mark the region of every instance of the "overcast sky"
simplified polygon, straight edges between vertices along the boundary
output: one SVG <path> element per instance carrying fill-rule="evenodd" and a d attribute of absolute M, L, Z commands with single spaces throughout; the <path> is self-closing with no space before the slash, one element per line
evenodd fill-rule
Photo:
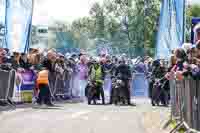
<path fill-rule="evenodd" d="M 67 21 L 70 22 L 75 19 L 80 17 L 87 16 L 89 12 L 90 6 L 91 8 L 92 3 L 96 1 L 103 2 L 103 0 L 35 0 L 34 16 L 33 21 L 34 24 L 38 24 L 52 22 L 52 20 L 52 19 L 57 20 Z M 187 0 L 191 3 L 200 3 L 200 0 Z M 50 19 L 51 21 L 49 21 Z"/>
<path fill-rule="evenodd" d="M 102 0 L 37 0 L 35 1 L 34 14 L 33 23 L 35 24 L 48 23 L 50 19 L 51 20 L 55 20 L 68 21 L 70 22 L 75 19 L 80 17 L 87 16 L 89 12 L 89 10 L 93 2 L 98 1 L 104 1 Z"/>
<path fill-rule="evenodd" d="M 191 3 L 200 3 L 200 0 L 187 0 Z"/>
<path fill-rule="evenodd" d="M 70 22 L 77 18 L 85 16 L 87 16 L 89 12 L 89 10 L 93 2 L 94 3 L 96 1 L 102 2 L 105 0 L 35 0 L 34 9 L 33 24 L 50 24 L 48 23 L 53 21 L 51 20 L 57 20 L 66 21 Z M 3 12 L 5 11 L 3 7 L 1 6 L 2 4 L 1 2 L 5 0 L 0 0 L 0 18 L 3 18 Z M 191 3 L 200 3 L 200 0 L 187 0 Z"/>

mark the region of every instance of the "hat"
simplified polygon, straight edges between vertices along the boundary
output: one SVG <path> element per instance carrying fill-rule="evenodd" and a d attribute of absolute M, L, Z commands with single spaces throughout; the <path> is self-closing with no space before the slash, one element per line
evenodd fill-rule
<path fill-rule="evenodd" d="M 153 66 L 160 66 L 160 59 L 156 59 L 158 60 L 153 61 Z"/>
<path fill-rule="evenodd" d="M 45 59 L 42 63 L 42 67 L 43 67 L 47 68 L 48 66 L 48 61 L 46 60 Z"/>
<path fill-rule="evenodd" d="M 4 48 L 4 49 L 8 54 L 10 50 L 8 48 Z"/>
<path fill-rule="evenodd" d="M 65 56 L 61 53 L 56 54 L 60 57 L 64 57 Z"/>
<path fill-rule="evenodd" d="M 186 51 L 187 51 L 192 48 L 192 44 L 190 43 L 184 43 L 182 46 L 182 48 Z"/>
<path fill-rule="evenodd" d="M 13 55 L 16 56 L 20 55 L 20 53 L 18 52 L 13 52 Z"/>
<path fill-rule="evenodd" d="M 94 60 L 95 62 L 99 62 L 100 60 L 100 58 L 99 57 L 95 57 Z"/>
<path fill-rule="evenodd" d="M 34 48 L 30 48 L 29 51 L 29 52 L 34 53 L 40 52 L 39 51 L 39 50 Z"/>

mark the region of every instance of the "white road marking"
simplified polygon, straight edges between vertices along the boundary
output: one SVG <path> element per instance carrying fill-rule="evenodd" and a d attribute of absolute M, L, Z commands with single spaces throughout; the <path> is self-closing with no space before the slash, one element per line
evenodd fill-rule
<path fill-rule="evenodd" d="M 93 111 L 80 111 L 78 112 L 74 113 L 71 115 L 71 119 L 72 117 L 73 119 L 81 116 L 84 115 L 91 113 Z"/>

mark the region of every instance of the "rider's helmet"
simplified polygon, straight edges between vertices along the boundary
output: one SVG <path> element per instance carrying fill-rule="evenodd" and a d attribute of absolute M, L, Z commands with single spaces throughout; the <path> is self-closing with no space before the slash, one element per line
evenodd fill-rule
<path fill-rule="evenodd" d="M 158 67 L 159 65 L 160 67 L 160 59 L 156 59 L 158 60 L 153 61 L 152 66 Z"/>

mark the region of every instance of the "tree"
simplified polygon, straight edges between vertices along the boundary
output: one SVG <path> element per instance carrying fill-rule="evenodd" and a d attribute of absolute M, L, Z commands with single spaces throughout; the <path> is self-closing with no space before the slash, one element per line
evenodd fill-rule
<path fill-rule="evenodd" d="M 93 19 L 94 19 L 96 31 L 96 36 L 99 38 L 104 38 L 105 36 L 104 37 L 105 33 L 104 35 L 105 31 L 103 30 L 105 30 L 104 25 L 105 16 L 104 15 L 104 8 L 97 2 L 93 4 L 90 10 L 90 14 Z"/>
<path fill-rule="evenodd" d="M 150 1 L 146 1 L 145 4 L 145 12 L 144 10 L 145 16 L 144 22 L 145 32 L 145 48 L 146 54 L 150 55 L 154 55 L 155 50 L 156 38 L 157 31 L 159 19 L 160 13 L 160 1 L 158 0 L 152 0 Z"/>
<path fill-rule="evenodd" d="M 190 35 L 191 35 L 190 31 L 191 33 L 191 21 L 193 17 L 200 17 L 200 5 L 194 4 L 196 5 L 192 5 L 188 6 L 186 14 L 186 39 L 187 41 L 191 40 Z"/>
<path fill-rule="evenodd" d="M 93 41 L 97 39 L 103 39 L 107 41 L 112 45 L 113 49 L 120 49 L 120 52 L 127 53 L 131 56 L 135 56 L 147 54 L 152 56 L 154 53 L 153 51 L 155 47 L 155 40 L 157 28 L 157 24 L 160 10 L 160 0 L 128 0 L 104 0 L 103 4 L 100 4 L 97 2 L 93 4 L 90 10 L 90 16 L 81 18 L 76 20 L 72 23 L 70 32 L 72 32 L 76 43 L 80 47 L 88 47 L 83 43 L 90 43 L 94 45 Z"/>
<path fill-rule="evenodd" d="M 196 5 L 191 5 L 188 9 L 188 15 L 194 17 L 200 17 L 200 5 L 194 4 Z"/>
<path fill-rule="evenodd" d="M 119 31 L 122 32 L 127 35 L 129 46 L 127 46 L 131 49 L 130 53 L 134 53 L 136 55 L 144 55 L 146 50 L 147 55 L 148 54 L 153 55 L 154 53 L 153 51 L 155 47 L 155 41 L 157 28 L 157 24 L 160 10 L 160 1 L 158 0 L 153 0 L 149 1 L 145 0 L 137 0 L 133 1 L 129 0 L 107 0 L 104 4 L 107 10 L 106 14 L 108 15 L 110 14 L 114 14 L 115 18 L 120 21 L 122 30 Z"/>

